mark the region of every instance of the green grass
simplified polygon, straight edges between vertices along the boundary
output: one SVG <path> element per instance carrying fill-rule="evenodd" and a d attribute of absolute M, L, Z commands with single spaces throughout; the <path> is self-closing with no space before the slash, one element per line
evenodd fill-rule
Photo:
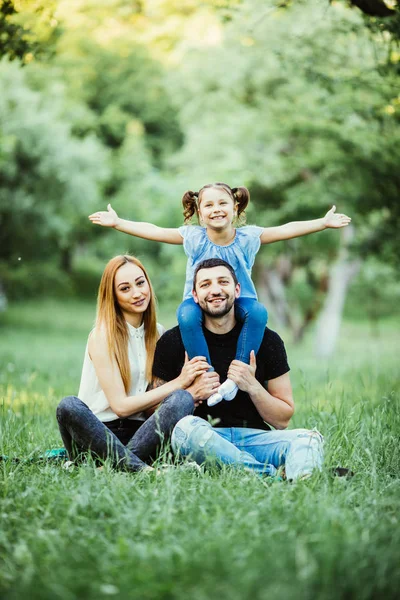
<path fill-rule="evenodd" d="M 89 463 L 69 472 L 54 464 L 35 461 L 24 463 L 0 462 L 0 597 L 6 599 L 60 600 L 109 598 L 221 600 L 278 599 L 397 598 L 400 585 L 400 424 L 398 358 L 399 327 L 394 320 L 381 325 L 381 336 L 375 339 L 364 324 L 344 323 L 337 358 L 322 363 L 313 358 L 311 337 L 300 347 L 287 346 L 297 409 L 292 426 L 317 427 L 326 438 L 326 468 L 307 482 L 293 484 L 269 480 L 235 470 L 192 472 L 180 468 L 158 475 L 115 473 L 107 467 L 99 472 Z M 59 398 L 77 391 L 86 338 L 94 317 L 94 307 L 79 303 L 49 302 L 16 305 L 0 318 L 0 367 L 1 425 L 0 454 L 34 458 L 47 448 L 61 446 L 54 413 Z M 337 465 L 348 466 L 357 473 L 352 480 L 331 478 L 328 467 Z M 173 326 L 173 311 L 168 311 L 160 321 Z"/>

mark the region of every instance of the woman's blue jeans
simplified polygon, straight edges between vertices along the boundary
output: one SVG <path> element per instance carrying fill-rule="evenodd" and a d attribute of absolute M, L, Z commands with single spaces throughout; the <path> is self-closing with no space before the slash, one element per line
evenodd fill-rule
<path fill-rule="evenodd" d="M 126 447 L 104 423 L 99 420 L 83 401 L 74 396 L 65 397 L 57 407 L 57 418 L 61 436 L 70 459 L 75 460 L 81 455 L 90 451 L 93 456 L 102 460 L 110 459 L 114 468 L 132 471 L 139 471 L 146 466 L 145 461 L 154 458 L 163 441 L 169 438 L 176 423 L 185 416 L 194 413 L 194 403 L 191 394 L 184 390 L 178 390 L 167 397 L 156 411 L 133 434 Z"/>
<path fill-rule="evenodd" d="M 173 431 L 171 441 L 174 453 L 184 456 L 189 456 L 199 464 L 210 462 L 216 464 L 227 464 L 237 467 L 246 468 L 261 474 L 270 475 L 275 475 L 279 466 L 285 466 L 286 475 L 287 479 L 294 480 L 310 474 L 315 469 L 321 469 L 323 461 L 323 437 L 318 431 L 303 429 L 267 431 L 247 428 L 213 428 L 210 423 L 198 417 L 187 416 L 178 422 Z"/>
<path fill-rule="evenodd" d="M 261 345 L 263 338 L 268 318 L 268 314 L 266 308 L 255 299 L 245 297 L 239 298 L 235 302 L 235 315 L 243 324 L 237 345 L 236 359 L 249 364 L 251 350 L 257 353 Z M 199 306 L 192 297 L 182 302 L 177 311 L 177 317 L 183 342 L 190 360 L 196 356 L 204 356 L 211 366 L 211 363 L 208 346 L 202 329 L 203 319 L 203 314 Z"/>

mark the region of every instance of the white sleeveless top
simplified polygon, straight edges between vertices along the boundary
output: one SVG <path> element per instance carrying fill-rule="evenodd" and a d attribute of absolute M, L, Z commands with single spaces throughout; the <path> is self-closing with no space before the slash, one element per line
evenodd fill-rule
<path fill-rule="evenodd" d="M 107 422 L 120 418 L 112 410 L 98 380 L 95 369 L 89 354 L 87 345 L 86 347 L 80 385 L 78 394 L 78 398 L 85 402 L 90 409 L 97 417 L 101 422 Z M 146 392 L 148 382 L 145 377 L 146 353 L 144 334 L 144 324 L 137 328 L 127 323 L 129 333 L 128 346 L 128 356 L 131 372 L 131 386 L 129 394 L 131 396 Z M 146 416 L 141 412 L 130 416 L 129 419 L 144 421 Z M 160 337 L 165 331 L 164 327 L 157 323 L 157 329 Z"/>

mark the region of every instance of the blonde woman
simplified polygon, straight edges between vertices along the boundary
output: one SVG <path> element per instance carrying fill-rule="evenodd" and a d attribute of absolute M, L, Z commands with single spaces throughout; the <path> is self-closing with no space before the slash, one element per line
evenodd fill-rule
<path fill-rule="evenodd" d="M 78 397 L 70 396 L 63 399 L 57 409 L 57 419 L 64 444 L 71 460 L 88 451 L 100 459 L 110 458 L 114 467 L 137 471 L 150 468 L 145 463 L 155 456 L 162 439 L 169 436 L 175 424 L 183 417 L 193 413 L 195 406 L 192 395 L 186 390 L 197 376 L 207 371 L 209 365 L 199 357 L 185 363 L 179 376 L 173 380 L 157 388 L 146 391 L 151 378 L 154 354 L 157 341 L 164 331 L 156 321 L 155 298 L 150 280 L 144 267 L 138 259 L 127 254 L 111 259 L 105 268 L 99 288 L 96 324 L 88 339 Z M 148 419 L 145 414 L 153 411 L 161 403 L 160 407 Z"/>

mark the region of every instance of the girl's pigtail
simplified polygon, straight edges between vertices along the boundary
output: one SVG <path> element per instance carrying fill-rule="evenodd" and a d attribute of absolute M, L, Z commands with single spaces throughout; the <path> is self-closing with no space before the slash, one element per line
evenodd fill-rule
<path fill-rule="evenodd" d="M 198 214 L 197 202 L 198 192 L 188 191 L 183 195 L 182 199 L 184 222 L 184 224 L 188 224 L 195 213 L 197 216 Z"/>
<path fill-rule="evenodd" d="M 232 188 L 232 192 L 235 199 L 237 203 L 237 218 L 240 224 L 245 224 L 246 218 L 245 211 L 249 203 L 250 199 L 250 194 L 249 190 L 245 187 L 242 186 L 237 188 Z"/>

